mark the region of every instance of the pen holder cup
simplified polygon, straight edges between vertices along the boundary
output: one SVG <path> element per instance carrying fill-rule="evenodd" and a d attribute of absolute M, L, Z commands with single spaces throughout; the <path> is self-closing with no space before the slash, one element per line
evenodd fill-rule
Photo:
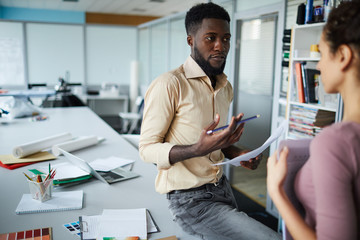
<path fill-rule="evenodd" d="M 44 202 L 50 199 L 51 199 L 52 195 L 53 179 L 50 179 L 45 181 L 38 183 L 40 182 L 32 181 L 28 180 L 29 184 L 30 192 L 32 196 L 32 198 L 39 201 Z"/>

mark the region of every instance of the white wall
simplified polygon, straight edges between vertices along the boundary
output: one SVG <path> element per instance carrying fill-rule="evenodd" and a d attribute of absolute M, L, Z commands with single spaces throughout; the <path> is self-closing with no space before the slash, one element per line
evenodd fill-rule
<path fill-rule="evenodd" d="M 137 59 L 137 27 L 120 26 L 69 24 L 45 23 L 33 23 L 0 21 L 0 70 L 0 87 L 6 88 L 9 87 L 26 88 L 28 83 L 45 83 L 51 87 L 57 84 L 59 77 L 63 77 L 71 83 L 81 83 L 84 85 L 101 85 L 102 82 L 114 82 L 121 85 L 130 85 L 131 71 L 131 62 Z M 13 47 L 9 48 L 10 41 Z"/>
<path fill-rule="evenodd" d="M 86 26 L 86 38 L 87 80 L 87 84 L 92 85 L 101 85 L 101 83 L 105 81 L 129 86 L 131 77 L 131 62 L 137 59 L 136 55 L 137 51 L 136 47 L 137 29 L 132 27 L 102 26 L 99 25 L 95 26 Z"/>

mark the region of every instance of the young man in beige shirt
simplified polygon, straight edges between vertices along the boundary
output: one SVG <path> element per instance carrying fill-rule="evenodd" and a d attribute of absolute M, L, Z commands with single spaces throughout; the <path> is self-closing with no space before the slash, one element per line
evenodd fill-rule
<path fill-rule="evenodd" d="M 223 71 L 230 46 L 230 18 L 227 12 L 221 6 L 211 3 L 197 5 L 190 9 L 186 16 L 185 22 L 188 44 L 191 48 L 191 55 L 179 68 L 163 74 L 154 80 L 148 89 L 145 98 L 144 111 L 139 148 L 141 157 L 144 161 L 157 164 L 158 172 L 155 184 L 156 190 L 162 194 L 166 194 L 169 201 L 169 208 L 173 215 L 175 220 L 185 231 L 202 239 L 279 239 L 280 235 L 243 213 L 238 211 L 230 185 L 223 173 L 222 167 L 212 165 L 223 161 L 225 157 L 231 159 L 245 152 L 232 145 L 240 139 L 245 124 L 236 125 L 244 114 L 232 118 L 228 129 L 207 135 L 207 131 L 226 124 L 229 107 L 233 97 L 233 91 L 232 87 Z M 261 159 L 261 155 L 241 164 L 245 167 L 255 170 Z"/>

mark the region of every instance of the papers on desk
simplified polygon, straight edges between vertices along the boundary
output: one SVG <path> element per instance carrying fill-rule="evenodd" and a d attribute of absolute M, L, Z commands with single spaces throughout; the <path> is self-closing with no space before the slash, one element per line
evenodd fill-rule
<path fill-rule="evenodd" d="M 41 139 L 32 141 L 18 146 L 14 147 L 13 151 L 13 155 L 17 158 L 22 158 L 41 151 L 51 148 L 54 155 L 59 157 L 60 153 L 59 148 L 69 152 L 81 149 L 98 144 L 98 143 L 103 141 L 105 139 L 94 136 L 84 136 L 76 138 L 73 138 L 72 134 L 67 132 L 68 133 L 63 133 Z"/>
<path fill-rule="evenodd" d="M 221 165 L 230 164 L 234 166 L 240 166 L 240 162 L 243 161 L 247 161 L 253 158 L 254 158 L 260 154 L 268 147 L 285 132 L 286 128 L 288 125 L 288 121 L 284 120 L 271 136 L 265 141 L 263 145 L 256 149 L 252 151 L 245 154 L 239 156 L 228 161 L 220 163 L 213 165 Z"/>
<path fill-rule="evenodd" d="M 18 167 L 41 161 L 50 160 L 54 159 L 61 154 L 59 150 L 60 148 L 69 152 L 79 150 L 88 147 L 93 146 L 105 140 L 104 138 L 95 136 L 84 136 L 73 138 L 72 134 L 66 132 L 63 133 L 36 140 L 13 147 L 13 154 L 5 155 L 0 155 L 0 160 L 3 165 L 0 165 L 1 166 L 11 169 L 13 169 L 8 166 L 23 163 Z M 51 148 L 52 154 L 46 150 Z"/>
<path fill-rule="evenodd" d="M 85 176 L 90 175 L 89 173 L 67 162 L 62 162 L 64 163 L 55 164 L 51 164 L 52 168 L 56 170 L 56 174 L 54 178 L 54 180 L 58 180 L 72 179 L 81 177 Z M 40 168 L 43 172 L 47 172 L 46 171 L 47 166 L 41 166 Z"/>
<path fill-rule="evenodd" d="M 147 234 L 149 233 L 160 232 L 150 213 L 147 209 L 143 208 L 138 209 L 104 209 L 102 215 L 90 216 L 80 216 L 79 219 L 81 230 L 81 239 L 85 240 L 92 239 L 102 239 L 105 237 L 116 237 L 116 239 L 125 239 L 126 237 L 137 236 L 141 239 L 147 239 Z"/>
<path fill-rule="evenodd" d="M 63 186 L 69 184 L 78 183 L 81 181 L 85 181 L 92 177 L 90 173 L 85 171 L 84 170 L 69 162 L 63 162 L 56 164 L 52 164 L 52 168 L 56 170 L 56 174 L 54 178 L 54 185 Z M 134 163 L 134 160 L 132 160 L 111 156 L 112 157 L 97 159 L 88 164 L 97 171 L 101 171 L 106 172 Z M 39 170 L 43 172 L 48 172 L 48 165 L 39 166 Z"/>
<path fill-rule="evenodd" d="M 101 171 L 105 172 L 110 171 L 119 167 L 123 167 L 133 163 L 136 161 L 132 160 L 126 159 L 113 156 L 106 158 L 97 159 L 89 163 L 96 171 Z"/>
<path fill-rule="evenodd" d="M 42 139 L 36 140 L 14 147 L 13 151 L 13 155 L 17 158 L 22 158 L 41 151 L 45 149 L 51 148 L 53 145 L 65 142 L 70 140 L 73 138 L 71 134 L 67 132 L 68 133 L 63 133 L 48 137 Z"/>
<path fill-rule="evenodd" d="M 26 163 L 28 163 L 42 161 L 55 159 L 56 157 L 51 154 L 47 152 L 38 152 L 36 153 L 31 155 L 26 157 L 27 158 L 17 158 L 10 154 L 8 155 L 0 155 L 0 161 L 4 164 Z"/>
<path fill-rule="evenodd" d="M 61 151 L 58 149 L 66 150 L 64 151 L 70 152 L 78 150 L 95 145 L 105 140 L 103 139 L 105 138 L 100 138 L 96 136 L 82 136 L 68 141 L 57 144 L 52 146 L 52 153 L 56 156 L 57 156 L 61 155 Z"/>

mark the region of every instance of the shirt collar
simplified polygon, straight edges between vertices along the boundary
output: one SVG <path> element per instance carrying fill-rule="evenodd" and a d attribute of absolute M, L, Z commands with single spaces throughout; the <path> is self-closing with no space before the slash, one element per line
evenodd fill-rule
<path fill-rule="evenodd" d="M 190 56 L 189 56 L 183 65 L 184 71 L 186 78 L 196 79 L 197 78 L 207 78 L 210 82 L 210 80 L 203 70 L 201 68 L 194 59 Z M 216 88 L 219 88 L 225 86 L 228 81 L 227 82 L 227 78 L 226 74 L 223 73 L 217 76 L 217 81 Z"/>

